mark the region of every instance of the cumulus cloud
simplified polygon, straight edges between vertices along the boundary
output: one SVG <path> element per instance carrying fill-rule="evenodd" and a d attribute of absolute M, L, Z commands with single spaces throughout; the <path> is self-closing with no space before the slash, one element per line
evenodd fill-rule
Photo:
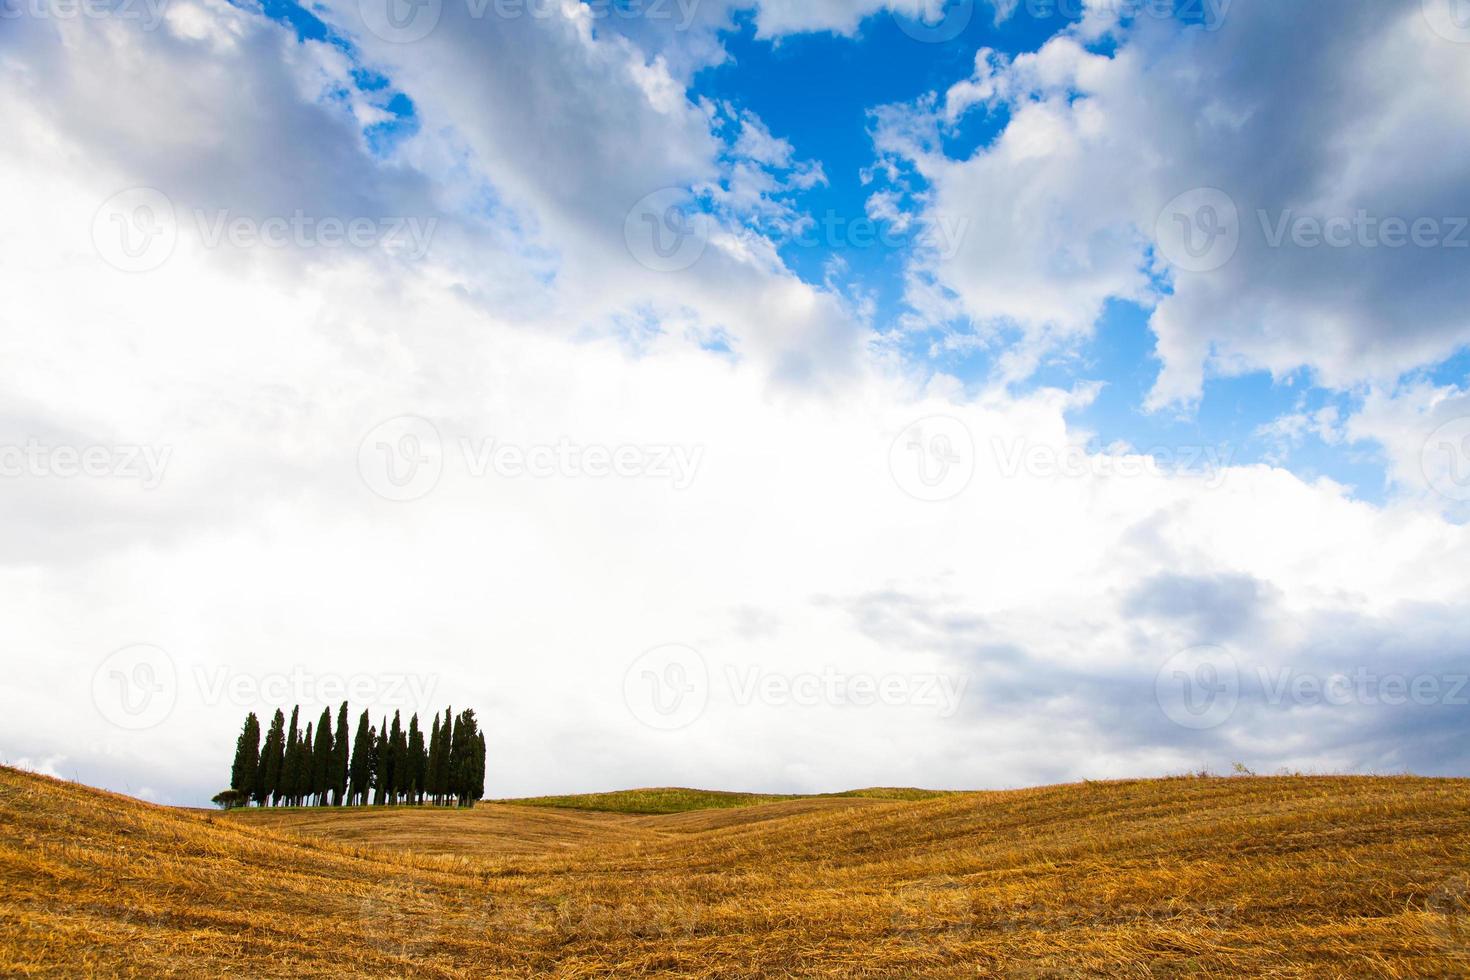
<path fill-rule="evenodd" d="M 1442 94 L 1470 82 L 1463 48 L 1435 32 L 1418 2 L 1334 4 L 1330 15 L 1308 3 L 1233 4 L 1213 30 L 1148 16 L 1122 24 L 1106 4 L 1088 4 L 1099 16 L 1078 23 L 1034 52 L 1011 57 L 982 49 L 972 74 L 940 97 L 879 115 L 878 148 L 911 164 L 932 186 L 929 213 L 973 215 L 976 230 L 953 257 L 923 257 L 914 274 L 951 290 L 980 334 L 1019 332 L 1024 348 L 1006 363 L 1013 376 L 1025 376 L 1043 353 L 1088 335 L 1111 299 L 1150 307 L 1162 372 L 1149 399 L 1154 408 L 1195 401 L 1205 377 L 1265 369 L 1280 377 L 1307 367 L 1322 384 L 1343 389 L 1365 381 L 1390 384 L 1404 371 L 1441 360 L 1470 340 L 1464 267 L 1470 239 L 1461 222 L 1470 212 L 1470 193 L 1456 163 L 1470 150 L 1470 109 Z M 1000 134 L 965 158 L 948 156 L 937 136 L 975 113 L 989 113 Z"/>

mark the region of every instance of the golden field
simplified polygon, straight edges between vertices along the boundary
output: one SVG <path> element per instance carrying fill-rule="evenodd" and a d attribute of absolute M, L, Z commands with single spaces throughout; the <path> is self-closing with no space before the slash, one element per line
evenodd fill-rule
<path fill-rule="evenodd" d="M 757 798 L 715 809 L 648 814 L 489 803 L 470 811 L 419 810 L 202 813 L 164 808 L 42 777 L 0 768 L 0 974 L 7 976 L 719 976 L 1336 976 L 1470 976 L 1470 782 L 1405 778 L 1183 778 L 932 796 L 892 792 L 768 801 Z"/>

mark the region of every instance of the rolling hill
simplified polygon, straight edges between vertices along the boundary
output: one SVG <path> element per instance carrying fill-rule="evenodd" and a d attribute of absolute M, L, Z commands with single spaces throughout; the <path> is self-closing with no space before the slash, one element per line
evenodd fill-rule
<path fill-rule="evenodd" d="M 1331 976 L 1450 977 L 1470 974 L 1470 781 L 1405 778 L 1200 778 L 1104 783 L 905 799 L 868 795 L 803 798 L 649 815 L 524 804 L 488 804 L 471 811 L 314 811 L 214 814 L 169 809 L 13 770 L 0 769 L 0 973 L 9 976 L 590 976 L 674 973 L 697 976 Z"/>

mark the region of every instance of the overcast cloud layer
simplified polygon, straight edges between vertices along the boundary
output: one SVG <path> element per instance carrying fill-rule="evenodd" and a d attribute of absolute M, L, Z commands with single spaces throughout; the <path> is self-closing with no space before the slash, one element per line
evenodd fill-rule
<path fill-rule="evenodd" d="M 32 3 L 0 23 L 0 182 L 8 205 L 0 236 L 1 627 L 8 656 L 0 700 L 0 759 L 165 801 L 198 804 L 218 790 L 244 712 L 341 701 L 380 713 L 474 707 L 487 724 L 491 796 L 673 784 L 792 792 L 888 785 L 976 788 L 1209 769 L 1469 772 L 1470 397 L 1452 359 L 1470 339 L 1470 249 L 1453 245 L 1470 208 L 1470 32 L 1420 2 L 1235 3 L 1208 29 L 1095 4 L 1036 51 L 964 51 L 974 71 L 908 99 L 871 106 L 870 210 L 892 226 L 969 229 L 949 248 L 916 247 L 903 264 L 905 307 L 895 314 L 849 284 L 839 257 L 816 282 L 791 268 L 779 241 L 804 227 L 803 194 L 830 181 L 829 166 L 739 102 L 693 94 L 700 67 L 724 63 L 726 30 L 778 45 L 818 31 L 859 46 L 903 18 L 902 44 L 954 45 L 911 4 L 874 0 L 673 6 L 675 20 L 601 21 L 578 2 L 539 4 L 543 16 L 484 16 L 448 0 L 425 37 L 396 36 L 355 0 L 323 6 L 328 40 L 312 40 L 248 4 L 179 0 L 70 18 Z M 1349 411 L 1302 409 L 1267 421 L 1273 432 L 1380 460 L 1390 492 L 1381 500 L 1214 443 L 1130 445 L 1074 421 L 1112 379 L 1068 360 L 1118 302 L 1139 305 L 1157 342 L 1158 372 L 1138 414 L 1206 411 L 1209 380 L 1263 371 L 1351 401 Z M 931 333 L 996 354 L 988 374 L 960 377 L 904 340 Z M 1303 245 L 1302 216 L 1352 235 L 1347 245 Z M 988 23 L 1032 16 L 1011 4 L 974 11 Z M 1389 218 L 1408 225 L 1408 246 L 1383 243 Z"/>

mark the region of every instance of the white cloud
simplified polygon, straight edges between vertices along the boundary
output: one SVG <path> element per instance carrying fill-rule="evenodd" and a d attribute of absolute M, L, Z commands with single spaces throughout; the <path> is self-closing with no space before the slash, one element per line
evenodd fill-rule
<path fill-rule="evenodd" d="M 931 213 L 972 215 L 977 231 L 952 258 L 923 260 L 915 278 L 931 277 L 955 293 L 979 332 L 1019 331 L 1027 348 L 1006 362 L 1013 376 L 1028 373 L 1043 352 L 1087 336 L 1111 298 L 1150 306 L 1163 370 L 1149 401 L 1156 408 L 1196 400 L 1206 372 L 1227 375 L 1264 368 L 1280 377 L 1307 366 L 1322 384 L 1343 389 L 1361 382 L 1392 383 L 1403 371 L 1439 361 L 1470 340 L 1465 267 L 1470 231 L 1458 231 L 1470 201 L 1458 164 L 1470 150 L 1470 110 L 1442 94 L 1470 83 L 1464 51 L 1433 32 L 1417 3 L 1337 3 L 1328 17 L 1311 4 L 1234 4 L 1214 32 L 1142 16 L 1128 30 L 1082 25 L 1013 60 L 982 50 L 973 76 L 954 85 L 943 99 L 880 115 L 879 149 L 910 161 L 933 184 Z M 1196 272 L 1170 266 L 1171 255 L 1152 252 L 1166 204 L 1195 188 L 1218 188 L 1238 208 L 1239 250 Z M 1283 218 L 1340 224 L 1364 212 L 1368 221 L 1432 222 L 1439 247 L 1395 246 L 1371 231 L 1372 242 L 1337 247 L 1274 243 Z M 933 135 L 967 112 L 1007 112 L 1003 133 L 966 159 L 949 159 Z M 1091 54 L 1085 42 L 1107 28 L 1118 32 L 1118 46 L 1107 54 Z"/>

